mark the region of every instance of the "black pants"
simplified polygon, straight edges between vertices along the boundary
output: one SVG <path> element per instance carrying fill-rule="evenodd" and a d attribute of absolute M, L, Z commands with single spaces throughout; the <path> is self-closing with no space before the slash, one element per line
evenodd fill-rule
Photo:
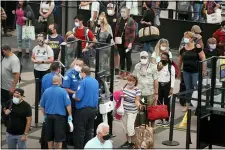
<path fill-rule="evenodd" d="M 127 49 L 124 45 L 124 43 L 117 45 L 118 50 L 120 57 L 120 64 L 121 70 L 125 70 L 125 62 L 126 64 L 126 68 L 129 73 L 131 70 L 132 65 L 132 61 L 131 56 L 132 50 L 130 50 L 130 51 L 126 53 L 126 49 Z"/>
<path fill-rule="evenodd" d="M 42 79 L 44 75 L 46 75 L 47 73 L 49 73 L 49 70 L 46 71 L 38 71 L 34 69 L 34 77 L 35 77 L 35 79 L 37 78 L 39 78 L 39 83 L 35 83 L 35 84 L 39 84 L 39 95 L 40 95 L 40 99 L 41 99 L 41 95 L 42 95 L 41 90 L 42 87 L 41 87 L 42 86 Z M 35 81 L 37 81 L 35 80 Z M 39 101 L 40 101 L 40 100 Z"/>
<path fill-rule="evenodd" d="M 93 136 L 94 121 L 96 116 L 96 109 L 94 108 L 89 108 L 85 107 L 87 108 L 81 108 L 83 109 L 76 110 L 75 114 L 74 127 L 74 137 L 73 135 L 74 143 L 74 149 L 83 149 L 85 145 Z"/>
<path fill-rule="evenodd" d="M 6 20 L 3 20 L 2 23 L 3 30 L 4 34 L 7 34 L 7 29 Z"/>
<path fill-rule="evenodd" d="M 158 92 L 159 98 L 158 96 L 159 101 L 158 104 L 162 103 L 161 104 L 165 103 L 163 104 L 167 105 L 168 112 L 170 115 L 170 98 L 168 98 L 170 90 L 171 85 L 170 82 L 166 83 L 163 83 L 159 82 L 159 87 Z M 166 119 L 168 121 L 169 119 L 170 118 Z"/>

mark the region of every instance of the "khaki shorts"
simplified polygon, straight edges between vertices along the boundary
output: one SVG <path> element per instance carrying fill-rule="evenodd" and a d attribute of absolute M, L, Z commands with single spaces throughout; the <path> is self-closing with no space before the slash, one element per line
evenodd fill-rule
<path fill-rule="evenodd" d="M 148 106 L 155 106 L 155 102 L 154 95 L 155 94 L 147 96 L 142 96 L 141 99 L 143 98 L 147 99 L 147 102 Z"/>

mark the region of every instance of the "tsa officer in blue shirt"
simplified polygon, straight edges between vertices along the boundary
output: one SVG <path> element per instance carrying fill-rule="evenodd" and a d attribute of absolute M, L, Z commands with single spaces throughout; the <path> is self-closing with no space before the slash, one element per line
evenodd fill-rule
<path fill-rule="evenodd" d="M 94 126 L 94 122 L 96 115 L 98 103 L 99 93 L 99 84 L 97 80 L 90 76 L 91 72 L 89 67 L 88 66 L 84 66 L 81 70 L 81 76 L 83 79 L 80 83 L 78 88 L 76 94 L 73 94 L 73 97 L 76 102 L 76 109 L 74 123 L 75 128 L 74 131 L 74 148 L 77 149 L 83 149 L 85 145 L 92 137 L 93 132 L 92 130 Z"/>
<path fill-rule="evenodd" d="M 41 105 L 44 117 L 46 129 L 45 130 L 45 137 L 48 142 L 48 147 L 49 149 L 53 149 L 54 143 L 55 142 L 57 146 L 57 150 L 62 148 L 62 142 L 66 140 L 66 128 L 67 122 L 71 122 L 72 122 L 71 102 L 69 98 L 68 94 L 65 89 L 61 88 L 60 86 L 62 82 L 62 81 L 59 75 L 55 75 L 53 78 L 52 83 L 53 84 L 50 88 L 46 89 L 42 96 L 41 102 L 40 105 Z M 66 122 L 66 109 L 68 113 L 69 114 L 68 119 Z"/>
<path fill-rule="evenodd" d="M 55 74 L 59 74 L 60 70 L 60 66 L 59 62 L 53 62 L 50 67 L 51 71 L 52 72 L 45 75 L 44 76 L 42 79 L 42 93 L 44 93 L 44 91 L 48 88 L 52 86 L 52 81 Z"/>
<path fill-rule="evenodd" d="M 72 96 L 77 90 L 79 84 L 81 80 L 80 73 L 82 66 L 83 68 L 84 62 L 83 60 L 78 58 L 79 59 L 75 60 L 75 63 L 73 68 L 67 71 L 65 76 L 64 77 L 63 83 L 62 86 L 68 93 L 71 99 L 72 103 L 72 109 L 76 108 L 75 107 L 75 102 L 76 101 L 72 100 Z"/>

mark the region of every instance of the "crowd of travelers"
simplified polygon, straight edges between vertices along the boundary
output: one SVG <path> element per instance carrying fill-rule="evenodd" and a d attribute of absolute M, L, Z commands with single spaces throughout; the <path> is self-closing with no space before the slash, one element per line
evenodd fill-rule
<path fill-rule="evenodd" d="M 100 90 L 99 89 L 101 85 L 96 79 L 91 76 L 91 57 L 95 56 L 94 49 L 108 45 L 112 45 L 114 49 L 115 74 L 118 79 L 126 80 L 126 84 L 121 87 L 118 103 L 114 111 L 123 106 L 123 114 L 119 115 L 125 131 L 126 137 L 126 142 L 120 147 L 132 149 L 133 147 L 146 149 L 153 148 L 154 143 L 145 138 L 145 144 L 137 145 L 136 127 L 140 126 L 138 122 L 140 116 L 138 112 L 142 111 L 148 106 L 166 105 L 169 115 L 170 111 L 171 96 L 173 96 L 176 79 L 183 78 L 186 90 L 197 88 L 198 78 L 199 73 L 207 75 L 207 68 L 211 68 L 211 64 L 203 63 L 203 72 L 198 71 L 198 61 L 202 61 L 213 56 L 225 56 L 225 20 L 220 23 L 221 27 L 211 35 L 205 46 L 203 42 L 202 30 L 198 25 L 194 25 L 190 30 L 185 32 L 181 41 L 179 48 L 178 62 L 173 61 L 172 53 L 170 47 L 169 40 L 159 36 L 160 32 L 160 22 L 159 18 L 161 10 L 168 6 L 168 1 L 163 2 L 157 1 L 147 1 L 143 2 L 144 13 L 140 22 L 136 22 L 132 17 L 139 14 L 137 1 L 121 3 L 119 9 L 114 1 L 81 1 L 78 9 L 90 10 L 91 14 L 90 18 L 86 23 L 83 14 L 79 14 L 73 18 L 74 22 L 74 27 L 63 36 L 59 34 L 59 27 L 56 23 L 57 18 L 55 15 L 57 10 L 58 4 L 52 0 L 48 1 L 44 0 L 40 2 L 39 18 L 36 21 L 43 28 L 41 33 L 36 34 L 37 45 L 31 50 L 30 39 L 22 39 L 23 27 L 35 21 L 34 13 L 32 9 L 27 1 L 19 0 L 15 10 L 11 11 L 16 17 L 17 53 L 13 53 L 10 45 L 4 43 L 1 47 L 2 65 L 1 95 L 2 121 L 6 127 L 6 140 L 9 149 L 20 148 L 25 149 L 27 137 L 30 131 L 32 116 L 32 108 L 25 100 L 25 92 L 19 85 L 22 67 L 20 60 L 22 56 L 23 49 L 26 53 L 25 57 L 29 57 L 34 66 L 34 75 L 35 79 L 40 79 L 34 84 L 39 84 L 39 95 L 41 96 L 39 106 L 42 110 L 44 131 L 40 141 L 44 148 L 52 149 L 55 148 L 59 149 L 65 148 L 70 145 L 77 149 L 91 149 L 95 148 L 100 149 L 112 149 L 113 145 L 112 141 L 115 136 L 112 132 L 110 123 L 105 123 L 95 124 L 95 120 L 98 110 Z M 201 12 L 204 6 L 208 13 L 213 13 L 214 9 L 222 7 L 215 1 L 209 1 L 207 2 L 197 1 L 192 4 L 194 11 L 200 13 L 194 13 L 193 21 L 202 20 Z M 149 34 L 143 34 L 143 49 L 140 53 L 139 62 L 132 67 L 132 49 L 139 38 L 138 25 L 140 24 L 144 25 L 143 31 L 148 30 Z M 99 70 L 104 70 L 109 72 L 111 47 L 108 47 L 99 52 Z M 155 125 L 167 127 L 170 125 L 170 117 L 157 120 L 149 120 L 148 126 L 154 129 Z M 61 74 L 62 45 L 66 45 L 65 56 L 65 66 L 66 72 L 63 77 Z M 3 8 L 1 8 L 1 21 L 6 21 L 7 15 Z M 111 21 L 106 18 L 109 16 L 117 16 L 114 20 L 115 28 L 112 27 Z M 77 49 L 76 39 L 82 40 L 81 49 Z M 187 101 L 182 111 L 186 112 L 191 102 Z M 187 18 L 186 13 L 179 13 L 179 18 Z M 93 133 L 93 127 L 97 125 L 96 133 Z M 185 95 L 191 100 L 192 93 Z M 178 5 L 184 5 L 181 1 Z M 156 31 L 156 34 L 150 34 Z M 93 138 L 93 134 L 97 136 Z"/>

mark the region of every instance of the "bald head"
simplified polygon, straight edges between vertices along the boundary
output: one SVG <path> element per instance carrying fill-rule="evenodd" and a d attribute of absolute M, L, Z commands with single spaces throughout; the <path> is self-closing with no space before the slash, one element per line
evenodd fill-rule
<path fill-rule="evenodd" d="M 83 66 L 81 70 L 81 72 L 86 74 L 88 77 L 91 73 L 90 68 L 87 66 Z"/>
<path fill-rule="evenodd" d="M 55 75 L 53 78 L 52 83 L 54 85 L 61 85 L 62 81 L 60 76 L 59 75 Z"/>

